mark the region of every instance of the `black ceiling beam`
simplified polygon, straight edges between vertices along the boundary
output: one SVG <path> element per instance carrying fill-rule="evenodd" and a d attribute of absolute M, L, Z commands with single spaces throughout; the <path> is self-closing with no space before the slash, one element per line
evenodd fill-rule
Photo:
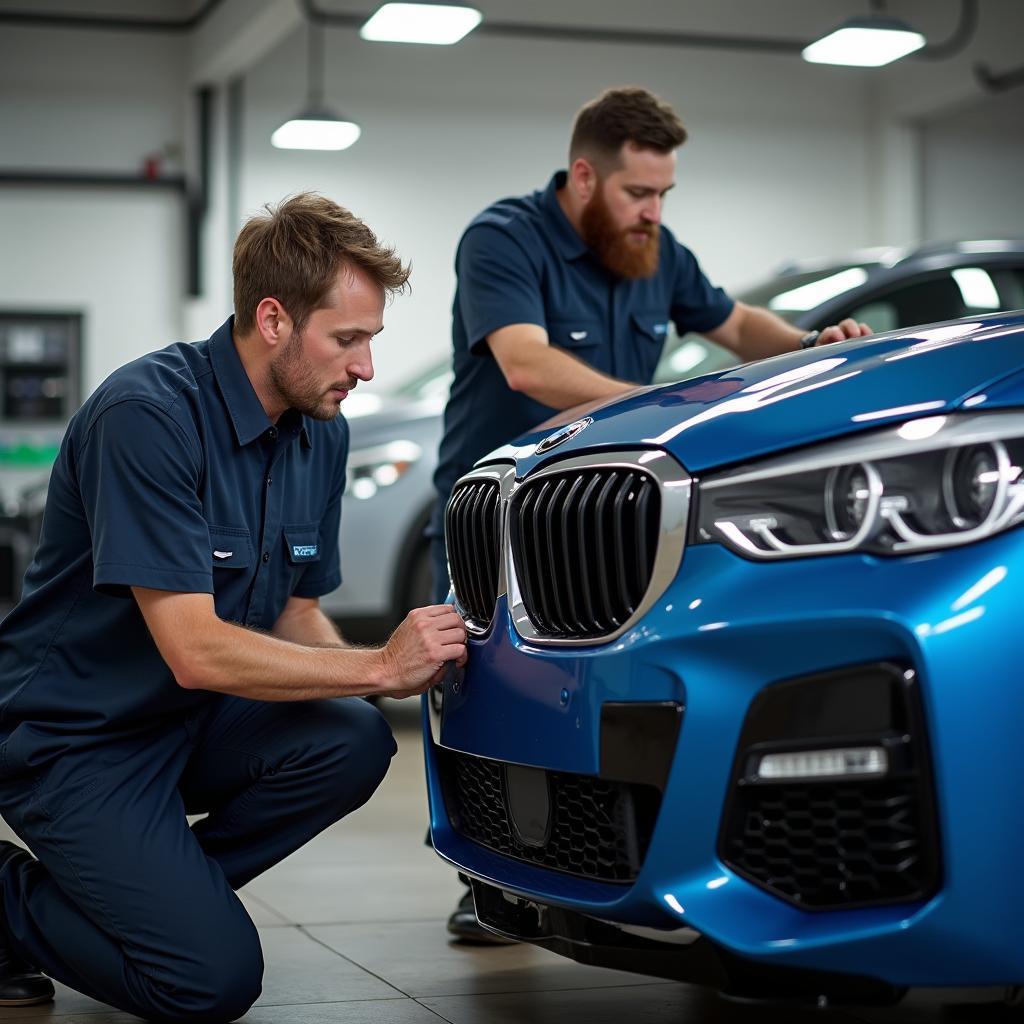
<path fill-rule="evenodd" d="M 113 15 L 81 15 L 68 12 L 52 11 L 0 10 L 0 24 L 12 24 L 39 27 L 52 27 L 80 29 L 159 32 L 166 33 L 187 33 L 199 25 L 224 0 L 208 0 L 191 15 L 182 19 L 156 18 L 137 18 Z"/>
<path fill-rule="evenodd" d="M 0 171 L 0 186 L 30 186 L 119 188 L 123 187 L 144 189 L 163 188 L 185 193 L 187 189 L 185 178 L 179 174 L 149 178 L 144 175 L 100 172 L 52 172 L 40 170 L 25 169 Z"/>

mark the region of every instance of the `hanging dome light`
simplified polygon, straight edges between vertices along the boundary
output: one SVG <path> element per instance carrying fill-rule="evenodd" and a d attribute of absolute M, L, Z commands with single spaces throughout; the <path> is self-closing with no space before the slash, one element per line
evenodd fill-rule
<path fill-rule="evenodd" d="M 346 149 L 355 143 L 361 135 L 361 127 L 355 122 L 347 119 L 326 108 L 323 101 L 323 46 L 322 27 L 309 23 L 308 93 L 306 109 L 277 128 L 271 136 L 271 143 L 275 148 L 329 151 L 337 151 Z"/>

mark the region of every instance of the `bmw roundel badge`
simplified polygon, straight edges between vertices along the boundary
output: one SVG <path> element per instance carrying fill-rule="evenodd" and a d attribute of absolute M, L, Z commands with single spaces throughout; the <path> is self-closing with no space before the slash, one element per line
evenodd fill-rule
<path fill-rule="evenodd" d="M 588 416 L 575 421 L 544 438 L 536 447 L 535 454 L 542 454 L 573 438 L 593 422 L 593 418 Z"/>

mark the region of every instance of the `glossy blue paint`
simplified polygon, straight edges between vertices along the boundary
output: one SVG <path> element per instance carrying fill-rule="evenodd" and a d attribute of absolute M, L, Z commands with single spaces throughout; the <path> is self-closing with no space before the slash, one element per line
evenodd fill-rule
<path fill-rule="evenodd" d="M 690 472 L 698 472 L 895 422 L 954 409 L 969 396 L 1020 370 L 1024 313 L 990 315 L 859 339 L 771 358 L 677 384 L 643 389 L 621 401 L 586 411 L 595 422 L 547 456 L 553 460 L 578 451 L 628 444 L 667 448 Z M 551 425 L 519 438 L 518 472 L 525 475 L 546 459 L 532 455 L 531 447 L 557 428 Z M 570 413 L 570 420 L 580 417 L 579 409 Z"/>
<path fill-rule="evenodd" d="M 767 963 L 873 976 L 900 985 L 999 985 L 1024 983 L 1024 945 L 1019 942 L 1024 876 L 1018 867 L 1024 834 L 1020 808 L 1024 766 L 1019 750 L 1024 704 L 1017 639 L 1024 588 L 1024 532 L 1019 527 L 982 542 L 913 557 L 831 556 L 765 563 L 744 560 L 716 543 L 689 547 L 674 580 L 636 627 L 612 643 L 569 648 L 537 647 L 518 638 L 501 597 L 490 634 L 473 640 L 461 692 L 447 691 L 441 744 L 480 756 L 567 772 L 598 773 L 600 708 L 607 701 L 677 701 L 685 706 L 682 728 L 654 836 L 639 876 L 631 886 L 597 883 L 514 861 L 461 838 L 447 821 L 429 728 L 425 732 L 433 837 L 438 853 L 468 873 L 509 891 L 610 921 L 666 929 L 686 923 L 733 952 Z M 885 659 L 918 673 L 937 799 L 943 875 L 938 895 L 926 903 L 815 913 L 786 904 L 725 868 L 715 852 L 741 724 L 753 698 L 766 687 L 790 678 Z M 972 395 L 974 409 L 1024 406 L 1024 315 L 990 317 L 897 336 L 886 336 L 754 364 L 683 388 L 737 380 L 740 386 L 731 396 L 678 402 L 678 389 L 656 389 L 592 413 L 595 422 L 557 454 L 645 443 L 664 446 L 693 471 L 908 419 L 916 414 L 855 420 L 854 416 L 930 402 L 942 403 L 915 415 L 953 410 Z M 537 463 L 525 447 L 517 469 L 524 475 Z M 773 393 L 771 381 L 792 373 L 792 382 Z M 706 415 L 746 395 L 749 404 Z M 823 361 L 840 360 L 819 374 L 805 374 Z M 660 443 L 652 439 L 693 423 Z"/>

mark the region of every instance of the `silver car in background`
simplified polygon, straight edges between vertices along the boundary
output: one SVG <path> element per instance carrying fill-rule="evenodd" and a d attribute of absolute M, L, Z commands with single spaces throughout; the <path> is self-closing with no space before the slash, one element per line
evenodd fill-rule
<path fill-rule="evenodd" d="M 446 357 L 391 394 L 352 394 L 342 407 L 350 423 L 351 444 L 341 530 L 343 584 L 320 602 L 350 640 L 369 642 L 382 641 L 410 608 L 432 602 L 428 541 L 424 533 L 435 496 L 432 483 L 451 375 L 450 359 Z M 735 296 L 752 305 L 767 307 L 804 330 L 818 329 L 851 315 L 879 332 L 987 312 L 1024 307 L 1024 240 L 964 242 L 908 250 L 887 248 L 854 253 L 841 264 L 789 264 L 767 283 Z M 693 333 L 682 337 L 670 333 L 654 379 L 658 384 L 722 370 L 736 363 L 734 354 Z"/>

